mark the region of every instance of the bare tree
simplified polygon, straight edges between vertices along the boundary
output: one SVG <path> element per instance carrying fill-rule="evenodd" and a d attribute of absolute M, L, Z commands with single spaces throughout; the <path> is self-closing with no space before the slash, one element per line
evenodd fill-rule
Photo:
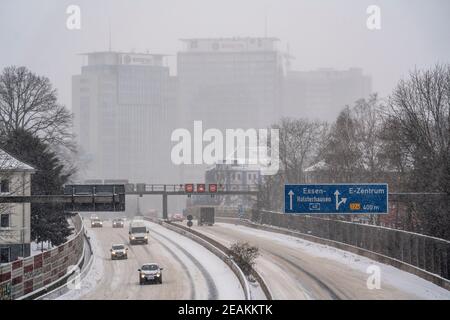
<path fill-rule="evenodd" d="M 330 131 L 325 141 L 322 145 L 321 156 L 324 160 L 327 166 L 328 175 L 330 182 L 352 182 L 359 179 L 364 168 L 364 166 L 361 160 L 362 156 L 357 135 L 357 131 L 358 123 L 354 117 L 352 109 L 347 106 L 338 116 L 337 120 L 332 126 Z"/>
<path fill-rule="evenodd" d="M 299 183 L 304 181 L 304 169 L 309 166 L 316 156 L 319 148 L 320 142 L 327 128 L 327 123 L 315 121 L 310 121 L 306 119 L 291 119 L 285 118 L 273 127 L 280 130 L 280 155 L 281 171 L 284 176 L 284 180 L 288 183 Z"/>
<path fill-rule="evenodd" d="M 362 165 L 364 173 L 364 181 L 369 182 L 377 182 L 380 178 L 384 178 L 386 170 L 388 170 L 385 159 L 381 156 L 383 149 L 383 144 L 380 136 L 383 126 L 382 107 L 377 94 L 373 94 L 367 99 L 361 99 L 356 102 L 354 107 L 352 110 L 355 123 L 355 136 L 354 138 L 357 142 L 357 147 L 361 157 L 359 160 Z"/>
<path fill-rule="evenodd" d="M 262 182 L 259 186 L 258 202 L 255 204 L 254 219 L 258 220 L 260 216 L 259 215 L 259 209 L 262 208 L 268 210 L 272 210 L 277 211 L 282 210 L 283 206 L 284 196 L 284 190 L 283 186 L 284 182 L 283 178 L 284 174 L 280 171 L 276 175 L 270 176 L 265 176 Z"/>
<path fill-rule="evenodd" d="M 284 118 L 278 123 L 272 126 L 280 131 L 279 143 L 280 169 L 276 175 L 272 176 L 265 176 L 259 192 L 259 201 L 258 205 L 263 208 L 271 210 L 280 210 L 283 206 L 283 185 L 286 183 L 300 183 L 305 182 L 305 169 L 309 166 L 316 160 L 320 145 L 323 138 L 328 129 L 327 122 L 312 121 L 305 119 L 296 119 Z"/>
<path fill-rule="evenodd" d="M 326 164 L 323 170 L 328 178 L 330 182 L 371 182 L 384 181 L 390 169 L 387 166 L 387 162 L 383 155 L 384 146 L 381 138 L 381 134 L 383 129 L 382 104 L 377 94 L 373 94 L 367 99 L 363 99 L 357 100 L 352 108 L 348 106 L 342 110 L 322 144 L 319 159 L 323 160 Z"/>
<path fill-rule="evenodd" d="M 389 100 L 390 113 L 388 119 L 391 123 L 395 123 L 397 127 L 396 133 L 392 140 L 402 142 L 402 152 L 406 155 L 405 164 L 410 166 L 414 174 L 411 177 L 412 187 L 417 191 L 438 191 L 450 193 L 449 159 L 450 155 L 450 117 L 449 113 L 450 103 L 450 65 L 438 65 L 433 69 L 424 71 L 416 70 L 411 73 L 409 81 L 401 80 Z"/>
<path fill-rule="evenodd" d="M 58 103 L 56 89 L 53 88 L 48 78 L 36 75 L 25 67 L 10 66 L 5 68 L 0 75 L 0 143 L 9 135 L 19 131 L 24 130 L 39 138 L 44 142 L 49 144 L 58 157 L 63 163 L 65 172 L 72 175 L 76 172 L 77 168 L 75 164 L 78 160 L 77 148 L 71 132 L 72 116 L 70 112 L 62 105 Z"/>
<path fill-rule="evenodd" d="M 36 75 L 25 67 L 10 66 L 5 68 L 0 75 L 0 135 L 5 136 L 9 133 L 19 129 L 23 129 L 39 137 L 51 145 L 58 145 L 71 146 L 71 136 L 70 129 L 72 117 L 68 110 L 62 105 L 57 102 L 57 92 L 52 86 L 48 78 Z"/>
<path fill-rule="evenodd" d="M 389 160 L 407 172 L 407 177 L 405 189 L 416 192 L 442 192 L 450 196 L 450 65 L 437 65 L 433 68 L 428 70 L 416 70 L 411 73 L 409 79 L 400 81 L 389 100 L 389 113 L 386 118 L 386 128 L 390 129 L 384 137 L 387 148 L 400 150 L 393 153 Z M 419 220 L 419 224 L 410 223 L 409 228 L 420 228 L 419 232 L 423 232 L 439 237 L 450 238 L 450 226 L 449 203 L 448 199 L 436 203 L 426 202 L 409 204 L 410 221 Z"/>

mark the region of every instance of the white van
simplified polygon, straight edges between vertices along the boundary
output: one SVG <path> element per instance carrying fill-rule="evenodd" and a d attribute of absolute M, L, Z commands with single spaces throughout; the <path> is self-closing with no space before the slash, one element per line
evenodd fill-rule
<path fill-rule="evenodd" d="M 130 222 L 129 227 L 129 241 L 131 245 L 141 243 L 148 244 L 148 238 L 149 230 L 147 226 L 145 225 L 144 221 L 139 220 L 137 221 L 134 220 Z"/>

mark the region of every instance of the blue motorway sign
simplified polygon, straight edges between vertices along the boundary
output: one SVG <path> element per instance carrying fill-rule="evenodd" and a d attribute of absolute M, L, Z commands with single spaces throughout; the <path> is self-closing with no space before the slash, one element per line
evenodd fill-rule
<path fill-rule="evenodd" d="M 285 213 L 304 214 L 388 214 L 388 184 L 298 184 L 296 185 L 285 185 Z"/>

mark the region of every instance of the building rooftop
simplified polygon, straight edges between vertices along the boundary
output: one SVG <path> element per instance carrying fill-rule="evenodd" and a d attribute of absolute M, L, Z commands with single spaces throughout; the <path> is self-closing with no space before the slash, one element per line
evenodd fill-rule
<path fill-rule="evenodd" d="M 35 171 L 35 169 L 31 166 L 25 163 L 20 161 L 1 149 L 0 150 L 0 171 L 31 171 Z"/>
<path fill-rule="evenodd" d="M 329 168 L 328 164 L 323 160 L 320 161 L 305 169 L 303 170 L 306 172 L 313 172 L 323 170 L 325 170 Z"/>
<path fill-rule="evenodd" d="M 111 51 L 99 51 L 95 52 L 80 53 L 79 55 L 87 57 L 87 66 L 110 65 L 125 65 L 148 66 L 165 66 L 164 60 L 167 55 L 163 54 L 129 52 Z"/>
<path fill-rule="evenodd" d="M 202 53 L 207 52 L 212 53 L 217 52 L 221 53 L 234 52 L 255 52 L 276 51 L 276 45 L 279 39 L 274 37 L 230 37 L 228 38 L 184 38 L 179 40 L 183 42 L 186 51 L 182 51 L 181 53 L 188 52 Z"/>
<path fill-rule="evenodd" d="M 325 160 L 320 160 L 320 161 L 303 170 L 305 171 L 303 172 L 315 172 L 329 170 L 330 166 Z M 392 166 L 388 165 L 381 168 L 384 172 L 387 172 L 394 173 L 398 172 L 398 169 L 397 169 Z M 370 170 L 369 166 L 366 162 L 362 161 L 361 160 L 360 165 L 363 170 Z"/>
<path fill-rule="evenodd" d="M 252 40 L 263 40 L 276 41 L 280 41 L 280 39 L 276 37 L 220 37 L 216 38 L 181 38 L 178 40 L 183 41 L 191 41 L 195 40 L 206 41 L 233 41 Z"/>
<path fill-rule="evenodd" d="M 242 146 L 236 148 L 222 160 L 212 166 L 208 167 L 207 171 L 222 168 L 226 168 L 226 170 L 233 170 L 240 171 L 244 170 L 251 171 L 260 171 L 264 166 L 262 165 L 270 162 L 270 156 L 267 155 L 267 147 L 263 146 L 256 147 Z M 264 157 L 259 157 L 261 153 Z"/>
<path fill-rule="evenodd" d="M 115 54 L 134 55 L 138 55 L 155 56 L 160 57 L 169 56 L 169 54 L 160 54 L 144 52 L 132 52 L 114 51 L 95 51 L 91 52 L 80 53 L 77 55 L 90 55 L 99 54 L 97 55 L 106 54 Z"/>

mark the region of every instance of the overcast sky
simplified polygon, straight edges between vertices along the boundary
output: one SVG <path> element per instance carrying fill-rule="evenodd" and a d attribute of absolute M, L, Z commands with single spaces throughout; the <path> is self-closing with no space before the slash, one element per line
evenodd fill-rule
<path fill-rule="evenodd" d="M 46 0 L 0 0 L 0 68 L 10 65 L 23 65 L 40 74 L 48 76 L 58 90 L 61 102 L 71 108 L 71 76 L 80 72 L 82 60 L 78 53 L 108 49 L 108 21 L 111 21 L 113 50 L 172 54 L 169 63 L 175 73 L 175 53 L 182 48 L 179 38 L 204 37 L 265 36 L 265 16 L 267 16 L 267 35 L 280 38 L 279 48 L 284 50 L 289 42 L 291 54 L 297 58 L 293 61 L 293 69 L 308 70 L 324 67 L 343 69 L 351 67 L 360 67 L 373 77 L 373 89 L 384 96 L 390 92 L 400 78 L 405 77 L 410 69 L 431 66 L 438 62 L 450 63 L 450 0 L 388 0 L 384 1 L 346 0 L 181 0 L 88 0 L 84 1 Z M 66 25 L 66 9 L 71 3 L 81 7 L 81 30 L 67 30 Z M 366 28 L 367 8 L 371 3 L 381 7 L 381 30 L 375 31 Z"/>

